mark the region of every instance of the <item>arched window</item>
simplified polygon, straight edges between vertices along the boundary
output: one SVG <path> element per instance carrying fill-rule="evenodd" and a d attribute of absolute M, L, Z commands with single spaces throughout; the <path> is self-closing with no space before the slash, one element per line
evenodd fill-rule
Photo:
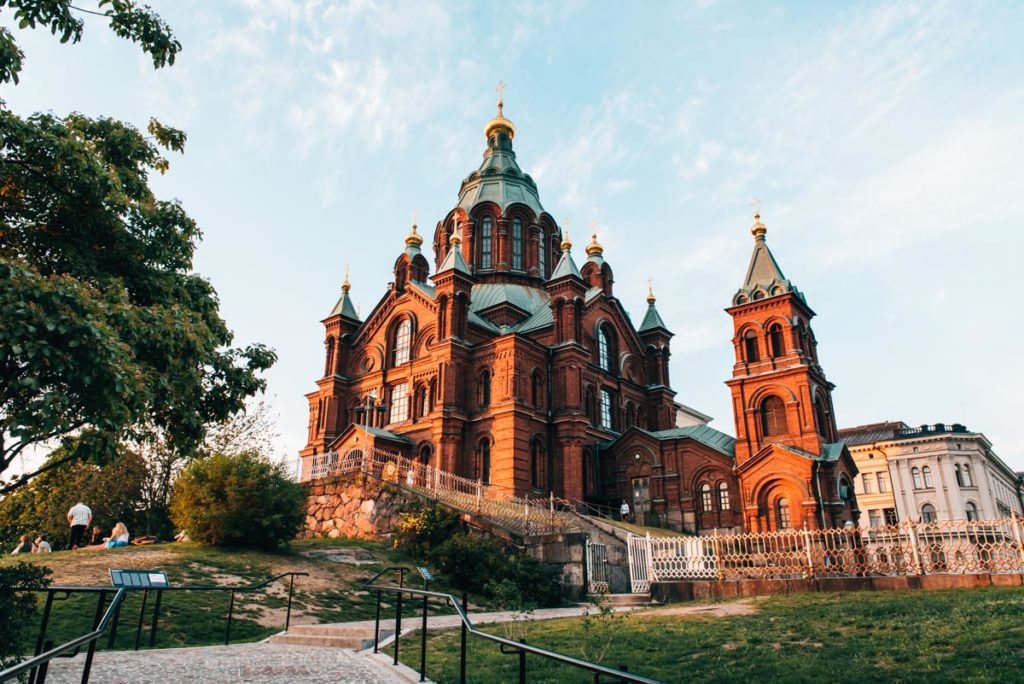
<path fill-rule="evenodd" d="M 783 332 L 781 324 L 775 323 L 769 327 L 769 336 L 771 352 L 772 356 L 776 358 L 783 356 L 785 352 L 784 348 Z"/>
<path fill-rule="evenodd" d="M 425 385 L 421 385 L 415 390 L 413 409 L 413 418 L 416 419 L 424 417 L 430 412 L 429 388 Z"/>
<path fill-rule="evenodd" d="M 585 392 L 585 397 L 584 401 L 585 405 L 584 409 L 587 415 L 590 420 L 591 424 L 597 424 L 597 418 L 595 396 L 593 391 L 591 388 L 587 388 Z"/>
<path fill-rule="evenodd" d="M 828 420 L 825 408 L 824 401 L 821 396 L 817 396 L 814 404 L 814 408 L 817 424 L 819 434 L 824 435 L 828 434 L 827 425 L 828 427 Z"/>
<path fill-rule="evenodd" d="M 544 389 L 542 376 L 538 371 L 534 371 L 531 380 L 531 402 L 534 407 L 539 409 L 543 407 Z"/>
<path fill-rule="evenodd" d="M 713 507 L 712 490 L 710 484 L 704 483 L 700 486 L 702 510 L 705 512 L 713 512 Z"/>
<path fill-rule="evenodd" d="M 480 269 L 490 269 L 492 266 L 492 220 L 490 216 L 483 217 L 481 228 L 481 258 Z"/>
<path fill-rule="evenodd" d="M 407 363 L 410 359 L 411 335 L 412 326 L 410 321 L 407 317 L 400 322 L 395 332 L 394 337 L 392 360 L 392 366 L 398 366 Z"/>
<path fill-rule="evenodd" d="M 920 469 L 917 467 L 913 467 L 911 471 L 913 482 L 913 489 L 921 489 L 923 486 L 922 482 Z"/>
<path fill-rule="evenodd" d="M 544 449 L 540 439 L 535 439 L 531 445 L 531 484 L 534 489 L 541 490 L 546 489 L 546 473 L 547 469 Z"/>
<path fill-rule="evenodd" d="M 328 338 L 326 346 L 326 358 L 324 375 L 328 376 L 333 374 L 333 370 L 335 350 L 335 339 L 333 336 Z"/>
<path fill-rule="evenodd" d="M 727 482 L 723 481 L 718 484 L 719 502 L 719 506 L 720 510 L 725 511 L 730 509 L 729 491 Z"/>
<path fill-rule="evenodd" d="M 603 387 L 600 391 L 600 426 L 610 430 L 615 428 L 614 415 L 614 404 L 612 391 Z"/>
<path fill-rule="evenodd" d="M 925 488 L 932 488 L 933 484 L 930 467 L 925 465 L 922 470 Z"/>
<path fill-rule="evenodd" d="M 973 487 L 973 482 L 970 470 L 970 466 L 967 464 L 963 464 L 961 467 L 962 470 L 963 484 L 962 486 L 967 487 Z"/>
<path fill-rule="evenodd" d="M 966 519 L 969 521 L 975 521 L 979 519 L 978 514 L 977 506 L 972 502 L 967 502 L 965 505 L 965 509 Z"/>
<path fill-rule="evenodd" d="M 599 365 L 602 370 L 609 372 L 612 366 L 610 341 L 608 334 L 603 325 L 598 328 L 598 347 Z"/>
<path fill-rule="evenodd" d="M 541 226 L 538 245 L 538 266 L 541 278 L 547 278 L 546 261 L 547 246 L 546 241 L 546 230 Z"/>
<path fill-rule="evenodd" d="M 419 454 L 419 460 L 420 464 L 425 466 L 428 465 L 432 454 L 432 448 L 430 444 L 426 444 L 421 447 Z"/>
<path fill-rule="evenodd" d="M 761 418 L 763 435 L 767 436 L 787 434 L 788 429 L 785 412 L 785 406 L 783 402 L 779 397 L 773 395 L 768 397 L 762 402 L 761 409 Z"/>
<path fill-rule="evenodd" d="M 760 358 L 757 338 L 756 333 L 752 330 L 748 330 L 744 335 L 743 343 L 746 362 L 757 362 Z"/>
<path fill-rule="evenodd" d="M 489 484 L 490 466 L 490 441 L 485 437 L 479 441 L 476 468 L 476 479 L 485 484 Z"/>
<path fill-rule="evenodd" d="M 937 516 L 935 506 L 926 503 L 921 508 L 921 522 L 926 523 L 932 523 L 937 521 Z"/>
<path fill-rule="evenodd" d="M 954 467 L 954 472 L 956 481 L 958 486 L 962 487 L 964 486 L 961 469 L 960 465 L 956 464 Z"/>
<path fill-rule="evenodd" d="M 391 387 L 390 422 L 395 423 L 400 422 L 409 418 L 409 403 L 408 386 L 405 382 Z"/>
<path fill-rule="evenodd" d="M 483 370 L 478 377 L 478 405 L 481 407 L 489 406 L 491 397 L 491 379 L 490 372 L 486 370 Z"/>
<path fill-rule="evenodd" d="M 777 529 L 782 530 L 791 528 L 791 521 L 789 504 L 787 498 L 779 498 L 776 503 L 776 517 Z"/>
<path fill-rule="evenodd" d="M 512 268 L 516 270 L 523 270 L 523 224 L 520 218 L 513 219 L 512 234 Z"/>
<path fill-rule="evenodd" d="M 624 428 L 630 427 L 636 424 L 636 412 L 634 406 L 631 402 L 627 402 L 625 410 L 625 423 Z"/>

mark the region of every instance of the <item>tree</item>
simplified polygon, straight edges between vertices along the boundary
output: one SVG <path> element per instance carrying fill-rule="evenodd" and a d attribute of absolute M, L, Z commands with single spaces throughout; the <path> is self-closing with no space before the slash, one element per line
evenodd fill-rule
<path fill-rule="evenodd" d="M 275 353 L 261 344 L 232 349 L 232 333 L 219 315 L 217 295 L 209 282 L 192 272 L 192 259 L 201 232 L 177 201 L 158 200 L 148 187 L 149 173 L 169 170 L 164 151 L 183 152 L 186 134 L 151 119 L 147 135 L 131 125 L 110 119 L 40 114 L 21 119 L 0 105 L 0 321 L 0 475 L 29 446 L 75 436 L 65 443 L 65 461 L 49 463 L 51 468 L 81 457 L 101 462 L 117 454 L 120 443 L 160 433 L 175 453 L 191 453 L 201 444 L 207 424 L 223 422 L 243 408 L 245 399 L 266 387 L 259 373 L 274 364 Z M 97 7 L 116 34 L 138 43 L 158 67 L 172 63 L 181 46 L 157 14 L 128 0 L 99 0 Z M 0 9 L 11 8 L 20 28 L 46 27 L 63 42 L 81 40 L 83 24 L 69 0 L 0 0 Z M 16 81 L 24 58 L 10 32 L 0 27 L 0 83 Z M 0 491 L 11 491 L 28 479 L 24 477 Z"/>
<path fill-rule="evenodd" d="M 50 583 L 50 569 L 44 566 L 22 562 L 16 564 L 0 566 L 0 670 L 14 665 L 21 661 L 23 654 L 30 652 L 31 644 L 30 640 L 37 622 L 38 603 L 36 594 L 32 591 L 46 588 Z"/>
<path fill-rule="evenodd" d="M 272 548 L 295 537 L 304 521 L 305 498 L 302 488 L 288 478 L 283 466 L 257 454 L 244 453 L 231 456 L 218 454 L 192 462 L 183 472 L 175 484 L 171 507 L 172 520 L 194 540 L 205 544 L 265 548 Z"/>

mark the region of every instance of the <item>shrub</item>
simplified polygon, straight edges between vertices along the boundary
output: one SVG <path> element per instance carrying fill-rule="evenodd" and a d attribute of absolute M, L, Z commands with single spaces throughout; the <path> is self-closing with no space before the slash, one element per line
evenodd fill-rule
<path fill-rule="evenodd" d="M 427 560 L 431 558 L 431 550 L 439 547 L 458 530 L 459 520 L 456 514 L 434 503 L 427 503 L 416 500 L 408 504 L 400 514 L 400 519 L 394 531 L 394 540 L 395 546 L 416 558 Z"/>
<path fill-rule="evenodd" d="M 219 454 L 194 462 L 187 467 L 175 483 L 171 507 L 171 518 L 176 525 L 187 532 L 191 539 L 205 544 L 264 548 L 272 548 L 295 537 L 304 519 L 304 496 L 302 488 L 288 478 L 283 464 L 273 464 L 265 457 L 252 453 L 243 453 L 231 456 Z"/>
<path fill-rule="evenodd" d="M 0 566 L 0 670 L 16 664 L 24 653 L 31 652 L 30 638 L 37 624 L 35 614 L 37 610 L 37 601 L 35 595 L 27 590 L 44 588 L 50 584 L 49 576 L 51 572 L 49 568 L 22 562 L 12 565 Z"/>
<path fill-rule="evenodd" d="M 533 558 L 488 538 L 466 534 L 457 534 L 433 551 L 432 555 L 443 572 L 458 588 L 500 599 L 510 595 L 510 583 L 518 589 L 518 597 L 524 607 L 558 605 L 561 601 L 561 588 L 556 571 Z"/>

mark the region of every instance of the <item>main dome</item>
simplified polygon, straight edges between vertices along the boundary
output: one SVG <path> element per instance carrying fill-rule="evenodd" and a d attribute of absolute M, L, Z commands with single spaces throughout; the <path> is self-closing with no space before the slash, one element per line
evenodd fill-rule
<path fill-rule="evenodd" d="M 512 147 L 512 139 L 515 133 L 514 124 L 504 117 L 499 103 L 499 115 L 489 122 L 484 132 L 487 136 L 487 146 L 480 167 L 463 180 L 460 189 L 458 206 L 470 214 L 473 207 L 484 202 L 493 202 L 504 211 L 510 205 L 520 203 L 530 208 L 537 217 L 544 211 L 540 201 L 537 186 L 533 179 L 521 170 Z"/>

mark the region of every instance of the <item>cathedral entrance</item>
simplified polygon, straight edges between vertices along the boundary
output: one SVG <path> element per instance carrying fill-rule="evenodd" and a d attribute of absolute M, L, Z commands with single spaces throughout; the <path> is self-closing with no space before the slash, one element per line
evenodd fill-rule
<path fill-rule="evenodd" d="M 633 509 L 635 517 L 635 523 L 642 526 L 646 525 L 650 512 L 650 502 L 649 481 L 649 477 L 638 477 L 632 479 L 633 503 Z"/>

